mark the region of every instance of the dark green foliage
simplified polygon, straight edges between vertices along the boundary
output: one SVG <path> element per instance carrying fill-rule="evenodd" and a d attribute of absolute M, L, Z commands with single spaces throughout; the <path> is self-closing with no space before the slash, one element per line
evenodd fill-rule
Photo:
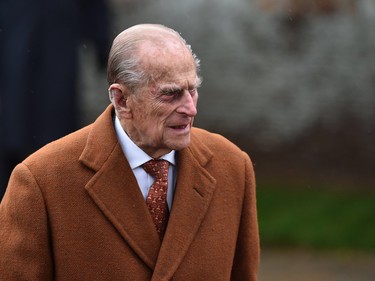
<path fill-rule="evenodd" d="M 257 189 L 258 208 L 261 242 L 263 246 L 284 246 L 303 247 L 321 249 L 339 249 L 375 251 L 375 194 L 368 192 L 360 193 L 346 190 L 316 189 L 305 187 L 290 188 L 283 186 L 265 186 L 259 185 Z"/>

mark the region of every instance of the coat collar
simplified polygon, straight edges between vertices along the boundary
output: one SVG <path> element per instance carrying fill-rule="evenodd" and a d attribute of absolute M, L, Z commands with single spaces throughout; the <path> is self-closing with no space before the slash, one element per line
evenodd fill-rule
<path fill-rule="evenodd" d="M 80 158 L 81 162 L 94 171 L 94 175 L 88 183 L 85 188 L 97 206 L 117 230 L 128 244 L 150 269 L 154 271 L 152 280 L 167 280 L 171 278 L 181 262 L 195 236 L 209 206 L 216 183 L 216 181 L 205 168 L 213 155 L 209 148 L 196 137 L 193 130 L 191 143 L 189 147 L 178 152 L 178 175 L 174 199 L 167 230 L 162 244 L 161 244 L 134 175 L 123 153 L 115 132 L 112 119 L 113 107 L 109 106 L 105 111 L 93 124 L 84 150 Z"/>

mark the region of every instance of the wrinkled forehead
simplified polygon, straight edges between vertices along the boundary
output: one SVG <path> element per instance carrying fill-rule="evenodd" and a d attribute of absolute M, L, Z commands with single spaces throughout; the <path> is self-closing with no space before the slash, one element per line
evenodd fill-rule
<path fill-rule="evenodd" d="M 180 79 L 187 80 L 195 79 L 197 75 L 195 63 L 192 53 L 187 48 L 182 41 L 170 39 L 172 40 L 154 41 L 147 41 L 143 43 L 139 50 L 139 54 L 142 58 L 141 62 L 144 69 L 146 71 L 151 75 L 154 81 L 162 80 L 166 82 Z"/>

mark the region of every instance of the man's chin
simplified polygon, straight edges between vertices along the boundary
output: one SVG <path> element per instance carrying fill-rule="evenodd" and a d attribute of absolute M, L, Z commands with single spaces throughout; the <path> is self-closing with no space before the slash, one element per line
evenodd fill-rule
<path fill-rule="evenodd" d="M 187 148 L 190 144 L 190 134 L 189 136 L 184 138 L 184 140 L 176 140 L 176 139 L 171 141 L 168 146 L 171 150 L 175 150 L 178 151 Z"/>

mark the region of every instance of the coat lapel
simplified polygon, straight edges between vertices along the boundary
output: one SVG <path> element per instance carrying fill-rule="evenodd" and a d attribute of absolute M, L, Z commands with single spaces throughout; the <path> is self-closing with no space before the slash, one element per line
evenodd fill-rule
<path fill-rule="evenodd" d="M 154 269 L 159 251 L 160 247 L 160 242 L 153 223 L 133 173 L 124 155 L 115 133 L 111 115 L 112 108 L 110 106 L 100 118 L 95 122 L 89 135 L 85 149 L 81 156 L 80 161 L 95 171 L 95 174 L 85 187 L 92 199 L 104 215 L 118 231 L 127 243 L 142 260 L 152 269 Z"/>
<path fill-rule="evenodd" d="M 199 140 L 195 140 L 195 145 L 183 150 L 179 152 L 178 167 L 178 176 L 175 194 L 172 207 L 167 230 L 161 247 L 152 280 L 170 280 L 184 257 L 198 230 L 198 229 L 204 218 L 208 208 L 216 185 L 216 181 L 204 167 L 213 155 L 210 151 L 203 143 L 196 145 Z"/>

